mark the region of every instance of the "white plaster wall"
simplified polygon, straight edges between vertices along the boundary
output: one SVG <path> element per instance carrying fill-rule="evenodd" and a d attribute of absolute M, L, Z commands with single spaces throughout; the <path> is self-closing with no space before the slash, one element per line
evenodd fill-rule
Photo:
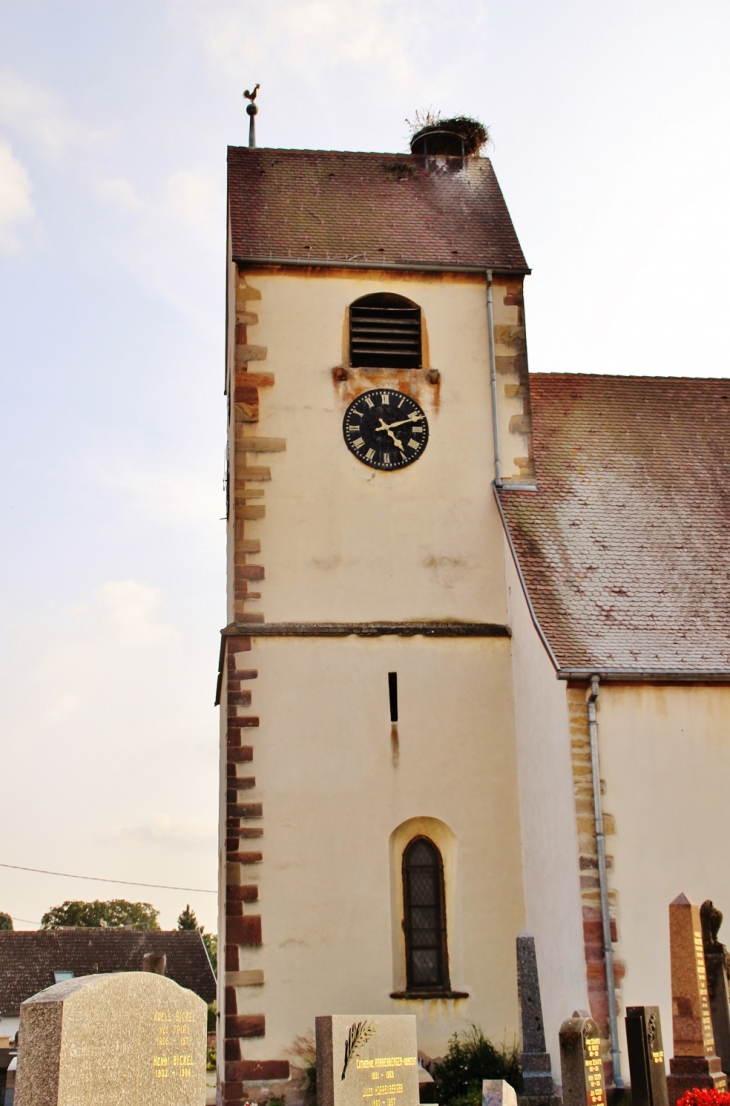
<path fill-rule="evenodd" d="M 607 839 L 608 851 L 614 855 L 614 868 L 608 876 L 618 895 L 618 943 L 615 954 L 626 962 L 626 975 L 622 985 L 623 1005 L 656 1004 L 660 1006 L 666 1058 L 672 1056 L 671 992 L 668 925 L 668 905 L 681 891 L 698 904 L 708 897 L 730 918 L 730 868 L 727 857 L 727 811 L 730 788 L 730 687 L 708 685 L 640 686 L 602 684 L 598 714 L 601 775 L 605 783 L 604 810 L 615 816 L 616 834 Z M 623 1013 L 619 1020 L 624 1074 L 628 1078 Z M 730 943 L 730 933 L 720 930 L 720 939 Z"/>
<path fill-rule="evenodd" d="M 15 1038 L 19 1027 L 20 1016 L 0 1015 L 0 1036 L 8 1036 L 12 1042 Z"/>
<path fill-rule="evenodd" d="M 556 679 L 555 669 L 533 624 L 510 550 L 506 548 L 506 574 L 512 638 L 515 726 L 517 741 L 524 877 L 528 931 L 535 937 L 547 1046 L 551 1054 L 554 1079 L 560 1083 L 559 1027 L 577 1009 L 588 1009 L 577 840 L 566 685 Z"/>
<path fill-rule="evenodd" d="M 452 1031 L 476 1021 L 497 1042 L 517 1033 L 515 938 L 525 924 L 509 639 L 387 638 L 254 639 L 254 649 L 240 660 L 260 673 L 252 685 L 254 713 L 261 715 L 260 729 L 246 731 L 255 747 L 253 764 L 244 767 L 258 782 L 245 801 L 264 801 L 263 863 L 244 868 L 243 882 L 259 881 L 260 901 L 246 910 L 263 915 L 263 947 L 240 950 L 240 969 L 263 968 L 265 985 L 238 989 L 238 1013 L 267 1013 L 266 1038 L 244 1041 L 244 1055 L 252 1059 L 284 1055 L 294 1036 L 313 1030 L 315 1016 L 324 1013 L 416 1013 L 420 1047 L 432 1055 L 442 1054 Z M 421 815 L 441 820 L 455 835 L 457 860 L 446 880 L 454 882 L 448 934 L 452 988 L 470 993 L 467 1000 L 401 1001 L 389 998 L 399 978 L 392 933 L 390 837 L 401 822 Z M 393 759 L 387 673 L 399 672 L 399 759 Z"/>
<path fill-rule="evenodd" d="M 339 621 L 455 618 L 505 622 L 503 553 L 499 522 L 490 487 L 493 472 L 487 330 L 484 281 L 361 273 L 351 275 L 250 272 L 246 282 L 263 293 L 254 306 L 260 322 L 248 328 L 248 342 L 267 347 L 267 359 L 249 366 L 275 373 L 275 387 L 261 390 L 261 420 L 246 433 L 287 438 L 286 452 L 257 458 L 271 466 L 272 479 L 265 489 L 266 519 L 246 524 L 246 537 L 261 539 L 266 575 L 260 607 L 267 621 Z M 400 293 L 421 305 L 427 336 L 427 358 L 442 374 L 438 389 L 426 382 L 424 373 L 413 373 L 414 395 L 427 413 L 431 433 L 425 452 L 413 465 L 397 472 L 379 472 L 364 465 L 346 450 L 341 421 L 352 393 L 333 380 L 332 369 L 344 363 L 347 307 L 358 297 L 375 291 Z M 397 374 L 372 373 L 372 386 L 397 386 Z"/>

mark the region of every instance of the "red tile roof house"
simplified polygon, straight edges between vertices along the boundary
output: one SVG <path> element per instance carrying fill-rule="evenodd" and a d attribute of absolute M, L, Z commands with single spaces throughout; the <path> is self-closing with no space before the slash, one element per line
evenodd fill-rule
<path fill-rule="evenodd" d="M 141 932 L 121 929 L 83 928 L 79 927 L 32 931 L 0 931 L 0 1036 L 15 1037 L 18 1027 L 21 1002 L 63 979 L 101 973 L 141 971 L 143 956 L 148 953 L 165 953 L 167 960 L 165 974 L 181 986 L 192 990 L 209 1004 L 216 998 L 216 979 L 199 932 L 178 930 Z"/>

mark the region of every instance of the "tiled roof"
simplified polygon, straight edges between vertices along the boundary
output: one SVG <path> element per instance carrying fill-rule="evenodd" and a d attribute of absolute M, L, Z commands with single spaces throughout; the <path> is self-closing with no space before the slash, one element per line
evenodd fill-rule
<path fill-rule="evenodd" d="M 423 158 L 414 155 L 240 148 L 231 147 L 228 154 L 232 257 L 237 260 L 272 259 L 307 262 L 349 261 L 376 267 L 385 264 L 491 268 L 501 271 L 527 271 L 526 263 L 490 161 L 479 157 L 446 159 L 449 168 L 427 170 Z"/>
<path fill-rule="evenodd" d="M 730 380 L 535 374 L 530 377 L 538 492 L 501 491 L 500 500 L 535 614 L 560 667 L 647 671 L 730 671 Z"/>
<path fill-rule="evenodd" d="M 215 978 L 200 933 L 193 931 L 168 931 L 142 932 L 119 929 L 78 928 L 29 931 L 0 931 L 0 1013 L 6 1016 L 17 1016 L 21 1002 L 55 983 L 53 971 L 73 971 L 76 977 L 91 974 L 141 970 L 143 955 L 148 952 L 167 953 L 166 975 L 180 985 L 193 991 L 210 1004 L 216 997 Z"/>

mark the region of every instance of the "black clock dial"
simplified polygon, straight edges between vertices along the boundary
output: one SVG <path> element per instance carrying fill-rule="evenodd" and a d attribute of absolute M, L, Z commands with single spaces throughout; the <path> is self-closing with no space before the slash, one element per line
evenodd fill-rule
<path fill-rule="evenodd" d="M 373 468 L 384 470 L 400 469 L 412 463 L 422 454 L 427 444 L 429 432 L 426 416 L 418 404 L 408 396 L 396 390 L 387 388 L 371 390 L 361 394 L 348 407 L 343 420 L 343 433 L 347 446 L 358 459 Z"/>

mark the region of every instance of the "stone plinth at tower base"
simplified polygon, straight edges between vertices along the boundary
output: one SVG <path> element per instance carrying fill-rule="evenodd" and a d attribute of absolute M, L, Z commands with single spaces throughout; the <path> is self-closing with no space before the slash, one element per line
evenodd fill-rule
<path fill-rule="evenodd" d="M 46 989 L 21 1004 L 16 1106 L 204 1106 L 206 1094 L 205 1075 L 206 1058 L 207 1006 L 201 998 L 165 977 L 147 972 L 124 972 L 75 978 Z"/>
<path fill-rule="evenodd" d="M 699 908 L 682 893 L 669 906 L 674 1055 L 670 1062 L 670 1074 L 667 1080 L 668 1095 L 670 1106 L 674 1106 L 686 1091 L 695 1088 L 713 1088 L 726 1091 L 727 1082 L 720 1060 L 716 1055 L 711 1016 Z"/>

